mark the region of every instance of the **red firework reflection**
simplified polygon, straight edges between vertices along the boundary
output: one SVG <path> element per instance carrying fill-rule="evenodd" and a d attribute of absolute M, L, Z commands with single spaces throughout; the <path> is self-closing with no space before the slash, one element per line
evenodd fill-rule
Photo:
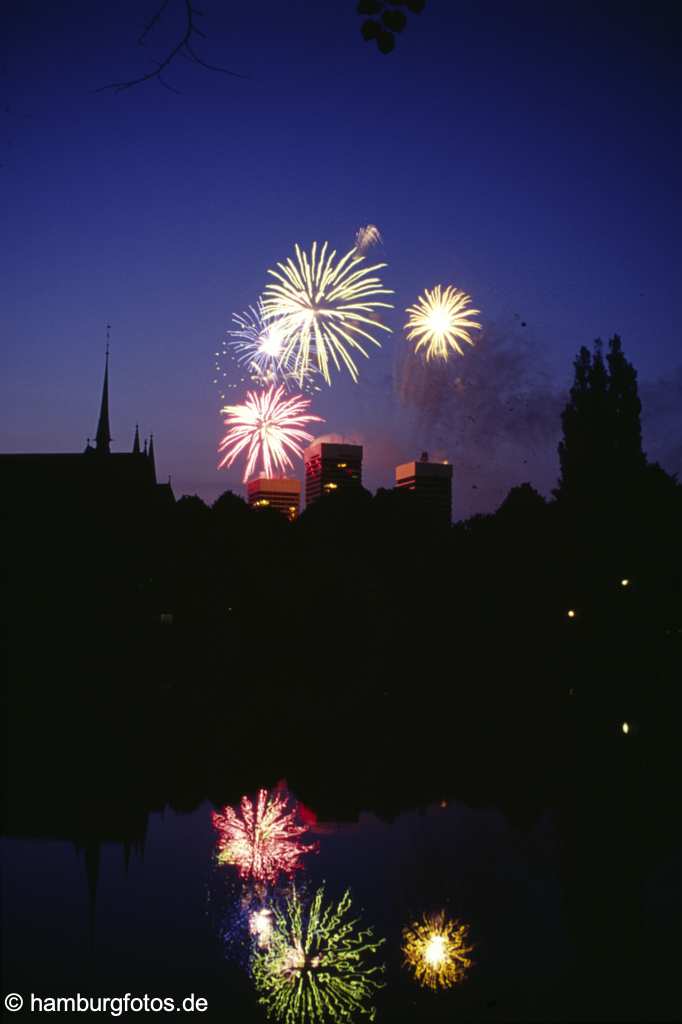
<path fill-rule="evenodd" d="M 242 797 L 239 812 L 231 807 L 225 807 L 223 813 L 212 812 L 212 823 L 219 833 L 218 844 L 218 862 L 226 864 L 235 864 L 242 878 L 265 882 L 274 883 L 280 873 L 290 874 L 302 867 L 301 859 L 302 855 L 316 848 L 315 844 L 307 845 L 298 841 L 298 837 L 307 831 L 308 825 L 296 823 L 297 807 L 288 811 L 288 797 L 277 794 L 268 794 L 268 790 L 260 789 L 255 804 L 246 796 Z"/>

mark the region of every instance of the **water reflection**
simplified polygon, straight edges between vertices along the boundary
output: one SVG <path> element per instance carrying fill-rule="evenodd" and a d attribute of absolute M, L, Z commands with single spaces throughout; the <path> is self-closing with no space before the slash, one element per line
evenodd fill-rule
<path fill-rule="evenodd" d="M 235 865 L 242 893 L 232 892 L 219 929 L 229 952 L 249 970 L 267 1016 L 288 1024 L 332 1024 L 336 1021 L 349 1021 L 363 1015 L 375 1019 L 374 995 L 382 985 L 378 976 L 385 968 L 375 962 L 374 955 L 385 940 L 374 939 L 372 929 L 359 927 L 358 919 L 350 916 L 351 896 L 347 889 L 338 903 L 325 903 L 323 885 L 308 899 L 305 890 L 292 886 L 277 889 L 280 876 L 290 876 L 303 867 L 303 856 L 319 846 L 299 841 L 316 819 L 308 809 L 302 807 L 299 821 L 299 806 L 281 783 L 274 794 L 260 788 L 254 801 L 243 795 L 238 809 L 228 806 L 210 816 L 218 835 L 216 865 Z"/>
<path fill-rule="evenodd" d="M 254 936 L 257 946 L 261 949 L 267 948 L 271 942 L 273 931 L 273 918 L 272 911 L 266 907 L 252 913 L 249 919 L 249 930 L 252 936 Z"/>
<path fill-rule="evenodd" d="M 601 774 L 590 773 L 579 803 L 567 800 L 547 815 L 515 821 L 498 809 L 460 801 L 454 789 L 434 788 L 433 802 L 394 813 L 392 800 L 405 797 L 400 787 L 386 787 L 384 801 L 371 812 L 357 814 L 347 776 L 328 797 L 323 822 L 314 825 L 298 804 L 298 820 L 310 826 L 297 842 L 320 842 L 317 856 L 303 858 L 306 890 L 295 872 L 303 903 L 326 881 L 327 896 L 337 898 L 349 887 L 354 904 L 346 917 L 359 917 L 387 941 L 366 962 L 386 962 L 386 973 L 372 976 L 387 985 L 365 1003 L 387 1024 L 452 1024 L 454 1020 L 627 1019 L 676 1019 L 678 989 L 673 980 L 679 913 L 679 842 L 659 854 L 649 838 L 672 817 L 652 787 L 642 793 L 622 754 L 636 749 L 614 729 L 611 759 L 601 762 Z M 60 784 L 59 815 L 48 812 L 57 802 L 53 776 L 41 774 L 39 787 L 27 784 L 11 805 L 12 838 L 4 841 L 3 954 L 6 989 L 51 994 L 83 991 L 169 994 L 181 1000 L 190 992 L 209 999 L 209 1020 L 264 1024 L 267 1008 L 260 1004 L 249 966 L 268 930 L 252 917 L 284 900 L 287 894 L 216 863 L 211 811 L 227 804 L 239 810 L 241 793 L 257 794 L 260 779 L 245 769 L 222 774 L 210 804 L 174 797 L 175 810 L 131 787 L 113 797 L 103 783 L 83 790 Z M 426 907 L 470 924 L 474 964 L 464 983 L 437 992 L 419 985 L 405 967 L 402 936 L 405 925 L 419 920 Z M 297 779 L 287 765 L 275 765 L 270 780 L 286 769 L 296 793 L 319 810 L 325 797 L 317 775 Z M 125 856 L 136 836 L 144 836 L 144 855 Z M 223 922 L 232 945 L 215 940 Z M 210 882 L 209 918 L 204 896 Z M 88 898 L 95 927 L 89 929 Z M 652 811 L 643 816 L 644 796 Z"/>
<path fill-rule="evenodd" d="M 213 812 L 212 822 L 219 834 L 217 859 L 218 863 L 235 865 L 242 879 L 252 879 L 258 882 L 274 884 L 281 873 L 290 874 L 301 868 L 303 855 L 315 849 L 315 844 L 303 844 L 297 840 L 308 830 L 308 825 L 296 823 L 298 809 L 295 801 L 292 809 L 288 809 L 290 798 L 282 791 L 270 795 L 266 789 L 260 789 L 254 802 L 247 796 L 242 797 L 239 811 L 226 805 L 222 813 Z"/>
<path fill-rule="evenodd" d="M 266 947 L 258 950 L 253 957 L 253 976 L 260 1002 L 268 1016 L 286 1024 L 322 1024 L 356 1019 L 359 1015 L 375 1019 L 374 995 L 382 987 L 381 976 L 385 966 L 376 962 L 375 955 L 385 939 L 374 939 L 372 928 L 361 928 L 358 919 L 350 917 L 352 901 L 348 889 L 338 903 L 325 903 L 324 887 L 320 887 L 308 903 L 294 886 L 281 904 L 274 904 L 272 933 Z"/>
<path fill-rule="evenodd" d="M 444 911 L 432 916 L 425 915 L 421 922 L 416 922 L 404 929 L 403 935 L 404 941 L 403 950 L 406 964 L 411 968 L 418 983 L 433 990 L 450 988 L 464 979 L 473 961 L 468 955 L 474 948 L 467 944 L 468 926 L 455 921 L 446 919 Z"/>

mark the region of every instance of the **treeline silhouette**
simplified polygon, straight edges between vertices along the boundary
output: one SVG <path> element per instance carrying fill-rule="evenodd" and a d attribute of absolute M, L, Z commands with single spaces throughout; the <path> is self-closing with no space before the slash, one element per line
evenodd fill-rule
<path fill-rule="evenodd" d="M 280 779 L 324 820 L 352 819 L 365 808 L 389 819 L 403 809 L 445 799 L 498 808 L 523 829 L 549 810 L 559 843 L 565 923 L 582 955 L 582 988 L 601 993 L 600 1016 L 669 1007 L 672 945 L 651 943 L 647 897 L 655 873 L 675 855 L 679 768 L 678 703 L 682 641 L 681 585 L 682 487 L 642 453 L 636 376 L 614 337 L 605 359 L 601 344 L 578 353 L 560 450 L 561 475 L 554 497 L 547 501 L 527 482 L 513 488 L 498 510 L 447 527 L 433 523 L 408 492 L 333 492 L 291 523 L 270 509 L 252 509 L 228 491 L 210 507 L 192 495 L 167 508 L 128 509 L 93 495 L 86 515 L 48 493 L 18 514 L 16 502 L 5 504 L 6 624 L 9 686 L 5 694 L 8 751 L 4 829 L 9 835 L 68 839 L 84 850 L 93 903 L 101 843 L 117 841 L 129 852 L 144 845 L 149 812 L 169 807 L 190 812 L 207 799 L 221 806 Z"/>
<path fill-rule="evenodd" d="M 24 782 L 46 786 L 45 763 L 55 786 L 81 787 L 89 765 L 98 764 L 97 783 L 118 800 L 123 778 L 152 805 L 193 806 L 235 775 L 296 777 L 311 805 L 328 799 L 352 812 L 360 798 L 389 810 L 456 774 L 472 801 L 491 794 L 521 814 L 574 781 L 577 736 L 588 767 L 604 742 L 621 744 L 620 721 L 628 720 L 650 748 L 650 769 L 658 776 L 672 770 L 682 631 L 680 592 L 682 487 L 642 452 L 636 374 L 614 337 L 605 360 L 600 342 L 578 354 L 560 450 L 561 476 L 553 500 L 546 500 L 527 482 L 513 488 L 498 510 L 448 527 L 432 522 L 409 492 L 332 492 L 291 523 L 271 509 L 252 509 L 228 491 L 210 507 L 191 495 L 167 509 L 127 510 L 94 503 L 84 518 L 49 494 L 6 521 L 9 740 L 19 809 Z"/>

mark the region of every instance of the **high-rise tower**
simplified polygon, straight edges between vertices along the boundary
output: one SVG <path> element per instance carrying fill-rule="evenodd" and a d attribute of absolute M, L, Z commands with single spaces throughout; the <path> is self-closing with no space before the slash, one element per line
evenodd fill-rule
<path fill-rule="evenodd" d="M 423 452 L 419 460 L 398 466 L 395 471 L 396 489 L 409 491 L 413 494 L 416 510 L 436 524 L 450 525 L 452 515 L 452 465 L 446 462 L 429 462 L 428 452 Z"/>
<path fill-rule="evenodd" d="M 303 452 L 305 471 L 305 491 L 306 507 L 323 495 L 337 490 L 362 487 L 362 463 L 363 449 L 361 445 L 321 442 L 317 441 Z"/>

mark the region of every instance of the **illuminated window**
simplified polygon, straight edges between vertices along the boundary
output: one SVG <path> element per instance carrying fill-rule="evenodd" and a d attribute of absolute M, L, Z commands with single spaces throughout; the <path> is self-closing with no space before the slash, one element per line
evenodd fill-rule
<path fill-rule="evenodd" d="M 342 469 L 348 468 L 347 467 L 347 463 L 345 462 L 339 462 L 341 463 L 337 463 L 337 468 Z"/>

